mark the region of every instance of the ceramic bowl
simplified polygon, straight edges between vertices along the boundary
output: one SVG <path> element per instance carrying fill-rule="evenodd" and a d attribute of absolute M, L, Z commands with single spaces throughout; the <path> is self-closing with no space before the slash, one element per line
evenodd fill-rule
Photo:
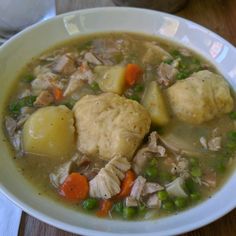
<path fill-rule="evenodd" d="M 184 45 L 195 50 L 212 62 L 225 77 L 231 85 L 234 90 L 236 90 L 236 63 L 235 65 L 236 52 L 235 48 L 229 43 L 219 36 L 205 28 L 187 20 L 171 15 L 149 10 L 130 8 L 115 8 L 100 8 L 90 9 L 73 12 L 59 16 L 47 21 L 28 28 L 11 39 L 0 48 L 0 113 L 3 114 L 4 104 L 18 72 L 33 57 L 58 43 L 87 34 L 98 32 L 123 31 L 130 32 L 139 32 L 151 35 L 155 35 Z M 236 207 L 236 171 L 231 175 L 222 188 L 209 199 L 196 206 L 177 215 L 174 215 L 159 219 L 147 221 L 139 222 L 100 219 L 66 208 L 50 199 L 43 196 L 39 196 L 37 192 L 17 170 L 10 153 L 2 128 L 0 131 L 0 188 L 3 193 L 25 211 L 40 220 L 65 230 L 84 235 L 104 236 L 123 235 L 175 235 L 198 228 L 211 222 L 217 219 Z M 0 118 L 0 123 L 3 124 L 3 116 L 1 114 Z"/>

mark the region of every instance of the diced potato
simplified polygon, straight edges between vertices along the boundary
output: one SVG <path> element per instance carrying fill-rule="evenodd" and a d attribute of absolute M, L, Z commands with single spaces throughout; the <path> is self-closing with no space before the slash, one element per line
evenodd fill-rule
<path fill-rule="evenodd" d="M 169 116 L 164 100 L 163 96 L 159 87 L 155 81 L 153 81 L 149 83 L 145 91 L 141 102 L 143 105 L 148 111 L 151 117 L 152 122 L 154 125 L 161 126 L 166 125 L 169 121 Z"/>
<path fill-rule="evenodd" d="M 75 132 L 73 115 L 72 111 L 65 106 L 50 106 L 39 109 L 31 115 L 24 125 L 23 130 L 23 148 L 26 153 L 31 153 L 43 156 L 50 158 L 60 158 L 67 157 L 72 154 L 75 149 Z"/>
<path fill-rule="evenodd" d="M 157 45 L 155 45 L 149 42 L 148 42 L 144 44 L 147 48 L 147 50 L 145 54 L 144 55 L 142 60 L 144 64 L 148 64 L 159 65 L 163 60 L 172 58 L 172 56 L 165 50 L 159 46 Z"/>
<path fill-rule="evenodd" d="M 97 75 L 98 79 L 98 83 L 101 90 L 105 92 L 112 92 L 120 95 L 123 94 L 125 87 L 125 67 L 123 66 L 111 66 L 113 67 L 107 66 L 98 66 L 95 68 L 95 72 Z"/>

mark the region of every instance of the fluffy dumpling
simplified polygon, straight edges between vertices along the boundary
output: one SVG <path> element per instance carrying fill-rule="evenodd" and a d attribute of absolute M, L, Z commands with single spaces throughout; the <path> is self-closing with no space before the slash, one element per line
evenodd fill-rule
<path fill-rule="evenodd" d="M 174 85 L 167 89 L 167 92 L 169 99 L 171 107 L 174 113 L 180 120 L 185 121 L 192 124 L 199 124 L 203 122 L 208 121 L 216 117 L 229 112 L 233 109 L 233 99 L 230 93 L 230 89 L 227 83 L 222 76 L 216 74 L 206 70 L 205 70 L 195 73 L 190 77 L 186 79 L 181 81 L 177 81 Z"/>
<path fill-rule="evenodd" d="M 88 155 L 97 156 L 105 160 L 109 160 L 115 155 L 119 154 L 130 159 L 142 140 L 149 130 L 151 122 L 149 114 L 144 107 L 135 101 L 128 99 L 112 93 L 104 93 L 100 95 L 87 95 L 80 99 L 75 105 L 73 109 L 75 114 L 77 132 L 78 136 L 77 146 L 78 150 Z"/>
<path fill-rule="evenodd" d="M 69 156 L 75 149 L 75 129 L 74 125 L 73 112 L 63 105 L 59 106 L 50 106 L 39 109 L 31 115 L 24 125 L 23 130 L 23 148 L 26 153 L 33 153 L 39 155 L 51 157 L 62 157 Z"/>

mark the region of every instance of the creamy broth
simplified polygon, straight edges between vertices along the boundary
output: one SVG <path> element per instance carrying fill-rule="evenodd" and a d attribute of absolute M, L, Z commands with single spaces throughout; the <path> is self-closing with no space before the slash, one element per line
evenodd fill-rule
<path fill-rule="evenodd" d="M 236 133 L 236 119 L 235 96 L 233 91 L 228 92 L 229 88 L 213 65 L 196 53 L 180 45 L 159 38 L 130 33 L 105 33 L 86 36 L 57 45 L 31 61 L 21 72 L 6 104 L 6 115 L 5 129 L 13 150 L 14 161 L 19 170 L 37 190 L 39 195 L 45 195 L 65 206 L 91 214 L 114 219 L 118 218 L 140 220 L 146 220 L 180 212 L 193 206 L 211 197 L 224 183 L 235 167 Z M 109 138 L 101 136 L 97 139 L 96 150 L 83 141 L 87 134 L 91 133 L 89 143 L 97 135 L 106 135 L 95 129 L 94 134 L 88 129 L 94 125 L 87 113 L 88 127 L 79 127 L 84 117 L 81 110 L 93 113 L 97 108 L 89 110 L 82 106 L 86 98 L 98 99 L 112 94 L 116 97 L 117 106 L 121 106 L 118 117 L 131 107 L 144 119 L 149 120 L 151 125 L 140 124 L 135 119 L 132 131 L 126 131 L 133 125 L 118 127 L 130 135 L 125 144 L 119 144 L 121 148 L 106 147 L 98 140 L 109 140 L 120 135 L 119 131 L 113 136 L 109 136 L 113 131 L 106 131 Z M 199 80 L 205 83 L 214 78 L 223 86 L 222 92 L 211 84 L 207 88 L 212 94 L 206 98 L 198 91 L 206 88 L 196 82 L 186 85 L 198 96 L 209 101 L 201 106 L 206 109 L 201 116 L 189 115 L 193 109 L 176 102 L 179 100 L 177 84 Z M 102 169 L 109 168 L 108 164 L 115 158 L 120 161 L 119 156 L 124 156 L 124 170 L 117 167 L 120 175 L 109 170 L 109 179 L 113 174 L 119 186 L 116 190 L 104 183 L 103 187 L 107 193 L 95 188 L 92 181 L 98 177 Z M 75 173 L 88 184 L 86 197 L 68 199 L 65 184 L 69 176 Z M 95 115 L 93 120 L 103 119 L 102 113 L 117 108 L 113 103 L 106 106 L 109 101 L 95 100 L 105 108 Z M 126 196 L 120 196 L 129 171 L 133 173 L 132 183 Z M 44 124 L 51 129 L 48 123 L 52 122 L 52 130 L 57 135 L 49 134 L 36 123 L 45 118 Z M 67 163 L 72 165 L 58 177 L 58 170 Z M 106 214 L 102 212 L 101 205 L 108 201 L 110 205 Z M 201 101 L 193 99 L 192 104 L 197 110 Z M 63 124 L 68 125 L 68 129 L 61 135 L 60 128 Z M 100 124 L 107 130 L 107 116 L 104 115 L 104 123 Z M 211 103 L 220 107 L 221 103 L 225 103 L 224 109 L 211 107 Z M 61 116 L 61 121 L 56 121 L 55 111 Z M 63 136 L 71 138 L 72 142 L 63 141 Z M 31 132 L 38 132 L 38 140 L 34 137 Z M 218 98 L 223 92 L 228 99 Z M 137 178 L 143 181 L 143 186 L 139 185 Z M 127 106 L 122 111 L 122 100 Z M 135 187 L 142 188 L 138 195 Z M 114 154 L 111 158 L 104 150 Z M 37 111 L 45 109 L 41 116 Z M 129 151 L 121 145 L 130 146 Z M 129 114 L 136 116 L 132 109 Z M 223 113 L 217 115 L 216 109 Z M 35 147 L 37 142 L 42 148 Z M 125 123 L 126 119 L 122 117 L 121 121 Z M 231 98 L 234 104 L 229 105 Z"/>

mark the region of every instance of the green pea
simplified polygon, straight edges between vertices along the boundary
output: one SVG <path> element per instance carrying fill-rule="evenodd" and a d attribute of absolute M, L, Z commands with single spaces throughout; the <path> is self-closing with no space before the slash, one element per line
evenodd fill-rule
<path fill-rule="evenodd" d="M 152 158 L 150 162 L 149 161 L 149 166 L 157 166 L 158 162 L 156 158 Z"/>
<path fill-rule="evenodd" d="M 143 204 L 139 206 L 138 209 L 138 213 L 141 214 L 145 214 L 147 211 L 147 207 L 146 209 L 145 204 L 144 206 Z"/>
<path fill-rule="evenodd" d="M 175 206 L 179 209 L 182 209 L 186 207 L 187 206 L 187 202 L 186 198 L 180 197 L 179 197 L 175 199 L 174 202 Z"/>
<path fill-rule="evenodd" d="M 236 120 L 236 111 L 233 111 L 229 113 L 229 117 L 234 120 Z"/>
<path fill-rule="evenodd" d="M 161 192 L 160 190 L 157 194 L 157 195 L 159 199 L 159 200 L 164 201 L 168 199 L 169 197 L 168 193 L 166 192 L 168 191 L 163 190 Z"/>
<path fill-rule="evenodd" d="M 146 168 L 145 171 L 145 177 L 150 180 L 155 180 L 157 178 L 158 174 L 158 170 L 156 166 L 150 166 Z"/>
<path fill-rule="evenodd" d="M 191 158 L 190 161 L 191 166 L 198 166 L 199 164 L 199 160 L 196 158 Z"/>
<path fill-rule="evenodd" d="M 121 214 L 122 214 L 123 210 L 123 202 L 119 202 L 115 204 L 114 203 L 113 209 L 116 213 Z"/>
<path fill-rule="evenodd" d="M 197 184 L 190 178 L 188 178 L 185 182 L 185 189 L 186 189 L 188 193 L 192 193 L 197 192 L 198 186 L 197 188 Z"/>
<path fill-rule="evenodd" d="M 193 177 L 200 177 L 202 174 L 202 172 L 200 168 L 195 166 L 193 167 L 192 167 L 190 172 Z"/>
<path fill-rule="evenodd" d="M 95 92 L 100 91 L 100 88 L 97 82 L 93 82 L 90 84 L 90 88 Z"/>
<path fill-rule="evenodd" d="M 200 193 L 196 192 L 195 193 L 191 193 L 190 196 L 190 197 L 193 201 L 197 201 L 201 199 L 201 197 Z"/>
<path fill-rule="evenodd" d="M 227 135 L 229 139 L 229 140 L 236 141 L 236 131 L 229 131 L 227 134 Z"/>
<path fill-rule="evenodd" d="M 131 219 L 132 218 L 136 215 L 137 211 L 137 209 L 133 207 L 124 207 L 123 210 L 123 218 L 127 219 Z"/>
<path fill-rule="evenodd" d="M 173 61 L 173 59 L 167 59 L 163 61 L 165 64 L 169 64 L 170 65 Z"/>
<path fill-rule="evenodd" d="M 131 95 L 128 97 L 128 98 L 132 100 L 134 100 L 138 102 L 140 102 L 140 100 L 141 100 L 139 96 L 135 94 Z"/>
<path fill-rule="evenodd" d="M 163 201 L 162 208 L 165 210 L 171 212 L 175 210 L 175 206 L 173 202 L 171 201 L 165 201 L 164 203 Z"/>
<path fill-rule="evenodd" d="M 27 75 L 25 75 L 22 80 L 26 83 L 31 83 L 35 78 L 33 75 L 29 74 Z"/>
<path fill-rule="evenodd" d="M 144 91 L 144 85 L 140 84 L 138 84 L 134 87 L 133 91 L 134 89 L 134 92 L 139 93 Z"/>
<path fill-rule="evenodd" d="M 91 210 L 97 207 L 98 206 L 98 202 L 97 199 L 91 198 L 86 199 L 85 201 L 83 201 L 82 205 L 84 209 L 89 210 Z"/>

